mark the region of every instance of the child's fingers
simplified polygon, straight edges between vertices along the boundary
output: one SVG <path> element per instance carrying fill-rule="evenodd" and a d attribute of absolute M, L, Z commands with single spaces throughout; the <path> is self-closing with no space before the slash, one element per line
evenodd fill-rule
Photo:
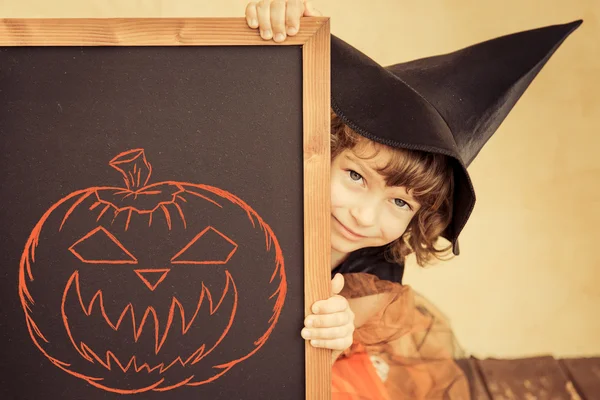
<path fill-rule="evenodd" d="M 344 350 L 348 348 L 352 345 L 352 337 L 348 337 L 335 339 L 326 340 L 328 339 L 320 339 L 310 340 L 311 345 L 314 347 L 331 349 L 332 350 Z"/>
<path fill-rule="evenodd" d="M 287 3 L 286 14 L 286 18 L 287 34 L 293 37 L 297 33 L 300 27 L 300 19 L 303 13 L 304 7 L 303 0 L 288 0 Z"/>
<path fill-rule="evenodd" d="M 315 9 L 313 5 L 313 1 L 305 1 L 305 7 L 304 16 L 308 17 L 313 16 L 322 16 L 322 14 L 319 10 Z"/>
<path fill-rule="evenodd" d="M 249 2 L 246 8 L 245 14 L 247 23 L 250 28 L 254 28 L 254 29 L 259 27 L 258 20 L 256 5 L 257 5 L 255 1 L 250 1 L 252 2 Z"/>
<path fill-rule="evenodd" d="M 254 29 L 259 28 L 260 34 L 263 39 L 268 40 L 272 39 L 276 42 L 281 42 L 285 40 L 287 35 L 292 36 L 296 35 L 300 28 L 300 21 L 302 16 L 316 16 L 322 14 L 312 6 L 311 2 L 304 2 L 304 0 L 253 0 L 247 4 L 245 12 L 246 21 L 249 27 Z"/>
<path fill-rule="evenodd" d="M 273 38 L 275 42 L 281 42 L 285 40 L 286 36 L 286 0 L 275 0 L 271 2 L 270 13 L 271 23 L 273 34 Z"/>
<path fill-rule="evenodd" d="M 270 40 L 273 36 L 271 24 L 270 7 L 270 0 L 260 0 L 256 6 L 258 19 L 260 30 L 260 34 L 262 38 L 266 40 Z"/>
<path fill-rule="evenodd" d="M 322 339 L 335 339 L 344 338 L 348 336 L 351 337 L 354 330 L 352 325 L 348 324 L 348 325 L 332 327 L 328 328 L 320 328 L 312 329 L 304 328 L 301 332 L 301 336 L 305 339 L 317 340 Z"/>
<path fill-rule="evenodd" d="M 337 273 L 331 281 L 331 283 L 332 293 L 335 295 L 340 293 L 344 286 L 345 282 L 344 278 L 342 274 Z"/>
<path fill-rule="evenodd" d="M 353 314 L 346 312 L 336 312 L 338 313 L 319 315 L 309 315 L 307 318 L 306 316 L 304 325 L 308 328 L 325 328 L 342 326 L 353 322 Z"/>
<path fill-rule="evenodd" d="M 348 308 L 348 304 L 347 300 L 343 297 L 339 295 L 335 295 L 325 300 L 321 300 L 314 303 L 311 309 L 313 314 L 330 314 L 344 311 Z"/>

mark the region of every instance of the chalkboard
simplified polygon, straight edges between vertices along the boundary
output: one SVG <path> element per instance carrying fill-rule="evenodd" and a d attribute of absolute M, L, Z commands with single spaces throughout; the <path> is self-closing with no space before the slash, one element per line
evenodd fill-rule
<path fill-rule="evenodd" d="M 111 19 L 3 20 L 0 30 L 0 106 L 1 196 L 0 220 L 2 257 L 0 330 L 1 366 L 0 399 L 113 399 L 127 396 L 143 399 L 329 399 L 330 352 L 311 348 L 299 335 L 311 303 L 328 296 L 329 287 L 329 19 L 308 18 L 299 34 L 282 45 L 264 41 L 239 18 L 227 19 Z"/>

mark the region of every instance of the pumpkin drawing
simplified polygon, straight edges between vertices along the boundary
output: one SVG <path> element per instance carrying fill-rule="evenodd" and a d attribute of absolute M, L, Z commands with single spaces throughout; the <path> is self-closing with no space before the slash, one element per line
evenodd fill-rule
<path fill-rule="evenodd" d="M 133 149 L 117 155 L 109 164 L 124 177 L 125 187 L 92 187 L 69 194 L 50 207 L 35 226 L 25 246 L 20 262 L 19 293 L 31 339 L 44 356 L 56 366 L 98 388 L 123 394 L 169 390 L 185 385 L 196 386 L 214 381 L 236 365 L 256 353 L 268 339 L 278 321 L 285 299 L 287 288 L 283 254 L 272 230 L 250 206 L 229 192 L 207 185 L 170 181 L 149 184 L 152 168 L 142 149 Z"/>

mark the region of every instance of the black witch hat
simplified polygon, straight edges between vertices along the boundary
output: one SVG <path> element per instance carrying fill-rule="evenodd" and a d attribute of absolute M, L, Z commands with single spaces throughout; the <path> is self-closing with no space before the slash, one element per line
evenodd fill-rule
<path fill-rule="evenodd" d="M 538 73 L 561 44 L 583 21 L 579 20 L 566 24 L 556 25 L 515 33 L 479 43 L 455 52 L 384 67 L 332 34 L 331 49 L 332 74 L 331 78 L 332 108 L 344 123 L 368 139 L 394 147 L 432 152 L 449 156 L 453 163 L 455 183 L 452 221 L 442 236 L 452 242 L 454 254 L 459 255 L 457 240 L 473 209 L 475 202 L 475 192 L 467 168 L 499 126 Z"/>

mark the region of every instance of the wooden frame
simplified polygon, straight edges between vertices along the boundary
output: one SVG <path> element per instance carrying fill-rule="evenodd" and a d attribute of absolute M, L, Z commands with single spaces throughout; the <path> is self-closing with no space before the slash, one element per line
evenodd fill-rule
<path fill-rule="evenodd" d="M 280 44 L 261 39 L 257 31 L 248 28 L 244 18 L 200 18 L 80 19 L 3 19 L 0 23 L 0 46 L 172 46 L 291 45 L 302 46 L 303 62 L 303 140 L 304 170 L 304 226 L 305 284 L 304 293 L 305 315 L 310 312 L 310 307 L 315 301 L 328 297 L 330 293 L 330 248 L 329 244 L 330 230 L 330 149 L 329 145 L 330 95 L 330 35 L 329 19 L 325 17 L 304 18 L 299 33 Z M 315 348 L 306 343 L 305 347 L 306 375 L 306 399 L 330 399 L 331 351 Z"/>

